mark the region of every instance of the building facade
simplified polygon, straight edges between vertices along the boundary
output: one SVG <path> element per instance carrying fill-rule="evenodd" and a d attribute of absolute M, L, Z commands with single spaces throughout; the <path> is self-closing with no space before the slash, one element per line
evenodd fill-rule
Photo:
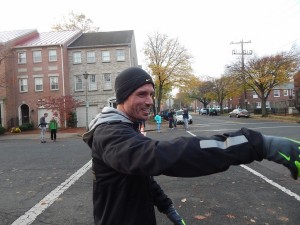
<path fill-rule="evenodd" d="M 47 98 L 53 98 L 70 95 L 82 103 L 76 110 L 78 127 L 84 127 L 88 121 L 89 121 L 106 106 L 115 106 L 115 101 L 114 82 L 117 75 L 123 70 L 132 66 L 138 66 L 135 38 L 133 30 L 123 31 L 102 32 L 90 33 L 83 33 L 80 31 L 67 31 L 38 33 L 37 30 L 24 30 L 20 31 L 0 32 L 0 123 L 4 128 L 9 128 L 27 123 L 33 123 L 36 127 L 39 123 L 39 119 L 46 111 L 52 116 L 54 112 L 45 109 L 43 105 Z M 86 80 L 83 74 L 88 75 Z M 88 104 L 86 104 L 86 99 L 88 99 Z"/>
<path fill-rule="evenodd" d="M 127 31 L 100 32 L 94 33 L 84 33 L 68 47 L 70 75 L 69 78 L 71 95 L 81 101 L 82 103 L 81 107 L 78 107 L 76 111 L 77 115 L 77 127 L 85 127 L 87 121 L 91 121 L 105 106 L 115 106 L 115 101 L 114 82 L 117 75 L 123 70 L 129 67 L 138 66 L 135 38 L 132 30 Z M 86 80 L 83 74 L 86 74 Z"/>

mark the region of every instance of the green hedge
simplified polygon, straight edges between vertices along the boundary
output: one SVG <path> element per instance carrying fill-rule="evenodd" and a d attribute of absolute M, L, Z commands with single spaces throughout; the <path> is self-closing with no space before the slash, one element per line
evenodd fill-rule
<path fill-rule="evenodd" d="M 0 123 L 0 135 L 4 134 L 6 130 Z"/>
<path fill-rule="evenodd" d="M 33 130 L 34 130 L 34 124 L 32 123 L 25 123 L 20 126 L 18 127 L 22 130 L 20 131 Z"/>

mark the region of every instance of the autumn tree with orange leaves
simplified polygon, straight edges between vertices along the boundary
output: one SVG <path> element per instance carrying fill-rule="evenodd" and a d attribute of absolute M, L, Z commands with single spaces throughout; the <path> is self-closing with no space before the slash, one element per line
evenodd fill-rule
<path fill-rule="evenodd" d="M 296 53 L 293 49 L 288 52 L 282 52 L 275 55 L 265 56 L 260 58 L 258 57 L 254 57 L 248 60 L 245 64 L 244 68 L 242 68 L 239 62 L 235 63 L 229 67 L 232 75 L 235 76 L 237 81 L 244 81 L 248 88 L 250 88 L 255 91 L 258 96 L 261 100 L 262 116 L 263 117 L 267 116 L 266 105 L 267 100 L 270 93 L 272 89 L 279 85 L 290 81 L 299 69 L 300 64 L 299 53 Z"/>

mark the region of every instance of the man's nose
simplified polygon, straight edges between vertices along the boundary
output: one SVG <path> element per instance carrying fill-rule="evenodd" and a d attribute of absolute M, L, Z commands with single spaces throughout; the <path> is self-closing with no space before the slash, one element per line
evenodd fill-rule
<path fill-rule="evenodd" d="M 148 96 L 147 96 L 146 100 L 146 104 L 153 105 L 153 99 L 151 95 L 150 95 Z"/>

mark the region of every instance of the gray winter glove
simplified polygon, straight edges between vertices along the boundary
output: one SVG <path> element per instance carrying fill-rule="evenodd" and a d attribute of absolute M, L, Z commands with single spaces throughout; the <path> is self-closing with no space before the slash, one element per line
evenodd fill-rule
<path fill-rule="evenodd" d="M 166 212 L 166 214 L 170 220 L 175 224 L 173 225 L 186 225 L 184 221 L 181 217 L 177 212 L 174 207 L 170 207 Z"/>
<path fill-rule="evenodd" d="M 282 164 L 288 168 L 291 172 L 292 178 L 297 179 L 300 175 L 300 142 L 295 140 L 280 137 L 270 136 L 263 135 L 264 141 L 264 158 L 277 163 Z"/>

